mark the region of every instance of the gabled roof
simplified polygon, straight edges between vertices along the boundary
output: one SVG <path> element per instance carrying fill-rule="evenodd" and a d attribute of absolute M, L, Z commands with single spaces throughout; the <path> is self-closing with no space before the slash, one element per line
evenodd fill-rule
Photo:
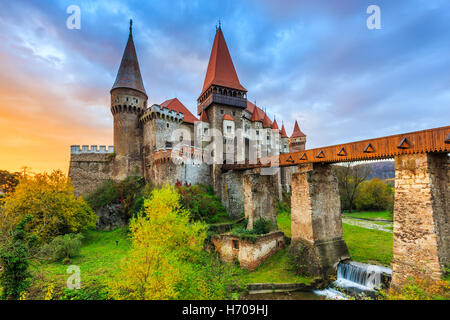
<path fill-rule="evenodd" d="M 225 41 L 221 28 L 217 28 L 215 37 L 204 82 L 202 91 L 202 95 L 212 84 L 229 88 L 247 91 L 240 83 Z"/>
<path fill-rule="evenodd" d="M 277 123 L 275 119 L 274 120 L 274 121 L 272 125 L 272 129 L 275 130 L 279 130 L 278 124 Z"/>
<path fill-rule="evenodd" d="M 164 107 L 170 109 L 168 110 L 173 110 L 177 112 L 177 113 L 181 113 L 180 112 L 184 114 L 184 122 L 191 123 L 198 121 L 198 120 L 180 101 L 176 98 L 172 98 L 174 99 L 167 100 L 160 104 L 161 107 Z"/>
<path fill-rule="evenodd" d="M 234 121 L 234 119 L 231 115 L 227 114 L 226 114 L 223 119 L 223 120 L 227 120 Z"/>
<path fill-rule="evenodd" d="M 284 138 L 288 138 L 288 137 L 285 130 L 284 124 L 282 124 L 282 127 L 280 133 L 281 133 L 281 137 Z"/>
<path fill-rule="evenodd" d="M 128 88 L 136 90 L 147 95 L 144 87 L 141 75 L 138 61 L 134 44 L 132 35 L 131 20 L 130 21 L 130 31 L 127 43 L 124 51 L 119 69 L 114 83 L 111 90 L 118 88 Z"/>
<path fill-rule="evenodd" d="M 205 122 L 209 122 L 209 119 L 208 118 L 205 110 L 204 111 L 203 109 L 200 117 L 200 121 Z"/>
<path fill-rule="evenodd" d="M 296 119 L 295 123 L 294 128 L 293 134 L 292 132 L 291 138 L 307 136 L 300 130 L 298 123 Z"/>

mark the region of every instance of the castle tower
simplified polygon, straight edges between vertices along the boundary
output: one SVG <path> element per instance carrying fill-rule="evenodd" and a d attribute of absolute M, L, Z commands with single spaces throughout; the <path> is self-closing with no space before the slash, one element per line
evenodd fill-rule
<path fill-rule="evenodd" d="M 139 122 L 139 118 L 143 113 L 147 106 L 148 97 L 144 88 L 137 57 L 132 35 L 132 22 L 130 19 L 130 30 L 128 39 L 117 75 L 115 82 L 110 92 L 111 96 L 111 109 L 114 119 L 114 147 L 115 153 L 113 178 L 120 181 L 130 175 L 143 176 L 142 153 L 142 128 Z"/>
<path fill-rule="evenodd" d="M 297 121 L 295 121 L 294 129 L 292 134 L 290 138 L 290 152 L 293 152 L 305 150 L 306 140 L 306 136 L 300 129 Z"/>
<path fill-rule="evenodd" d="M 211 132 L 211 142 L 214 147 L 212 154 L 213 162 L 211 169 L 211 174 L 213 187 L 216 192 L 220 189 L 220 182 L 221 166 L 224 160 L 224 148 L 221 148 L 217 145 L 223 143 L 222 138 L 216 138 L 213 131 L 218 130 L 223 133 L 228 132 L 228 130 L 235 131 L 243 128 L 242 114 L 247 106 L 247 99 L 246 95 L 247 91 L 241 84 L 238 77 L 220 26 L 217 29 L 201 94 L 197 100 L 198 103 L 197 112 L 199 116 L 203 111 L 209 120 Z M 235 161 L 244 160 L 244 150 L 235 150 Z M 234 145 L 243 147 L 244 143 L 237 143 Z M 242 159 L 237 159 L 238 155 L 242 155 Z M 230 125 L 230 121 L 234 122 L 234 126 Z M 227 139 L 233 138 L 228 136 Z"/>

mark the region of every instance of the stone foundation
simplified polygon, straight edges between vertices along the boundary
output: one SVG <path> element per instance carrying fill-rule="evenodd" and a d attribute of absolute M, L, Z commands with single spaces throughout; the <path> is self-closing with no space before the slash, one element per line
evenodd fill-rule
<path fill-rule="evenodd" d="M 292 175 L 291 222 L 292 235 L 290 252 L 296 261 L 300 272 L 306 272 L 313 275 L 327 275 L 335 272 L 337 264 L 341 261 L 350 258 L 347 247 L 342 237 L 342 222 L 340 208 L 340 201 L 338 189 L 338 183 L 330 165 L 324 164 L 309 164 L 299 166 L 297 172 Z"/>
<path fill-rule="evenodd" d="M 285 243 L 284 238 L 284 233 L 280 231 L 275 231 L 270 233 L 259 236 L 255 243 L 248 240 L 245 240 L 230 234 L 224 234 L 212 237 L 212 242 L 219 253 L 221 260 L 227 262 L 232 262 L 239 261 L 240 267 L 251 271 L 255 269 L 264 261 L 283 247 Z"/>
<path fill-rule="evenodd" d="M 392 285 L 400 285 L 406 281 L 409 276 L 426 277 L 435 280 L 441 279 L 444 266 L 450 264 L 450 210 L 449 203 L 450 163 L 448 154 L 413 154 L 395 156 L 395 191 L 393 259 L 392 266 L 393 272 Z"/>

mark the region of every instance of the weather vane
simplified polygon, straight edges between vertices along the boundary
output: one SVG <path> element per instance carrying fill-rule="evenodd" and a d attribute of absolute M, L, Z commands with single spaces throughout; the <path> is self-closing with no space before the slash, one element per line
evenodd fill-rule
<path fill-rule="evenodd" d="M 132 23 L 133 23 L 132 19 L 130 19 L 130 34 L 132 31 Z"/>

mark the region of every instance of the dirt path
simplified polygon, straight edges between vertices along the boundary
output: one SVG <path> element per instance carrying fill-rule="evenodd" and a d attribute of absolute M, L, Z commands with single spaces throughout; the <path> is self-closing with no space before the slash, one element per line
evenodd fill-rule
<path fill-rule="evenodd" d="M 347 217 L 342 218 L 343 223 L 344 223 L 351 225 L 359 226 L 365 228 L 387 232 L 392 233 L 392 223 L 390 222 L 383 222 L 366 220 L 355 218 Z"/>

